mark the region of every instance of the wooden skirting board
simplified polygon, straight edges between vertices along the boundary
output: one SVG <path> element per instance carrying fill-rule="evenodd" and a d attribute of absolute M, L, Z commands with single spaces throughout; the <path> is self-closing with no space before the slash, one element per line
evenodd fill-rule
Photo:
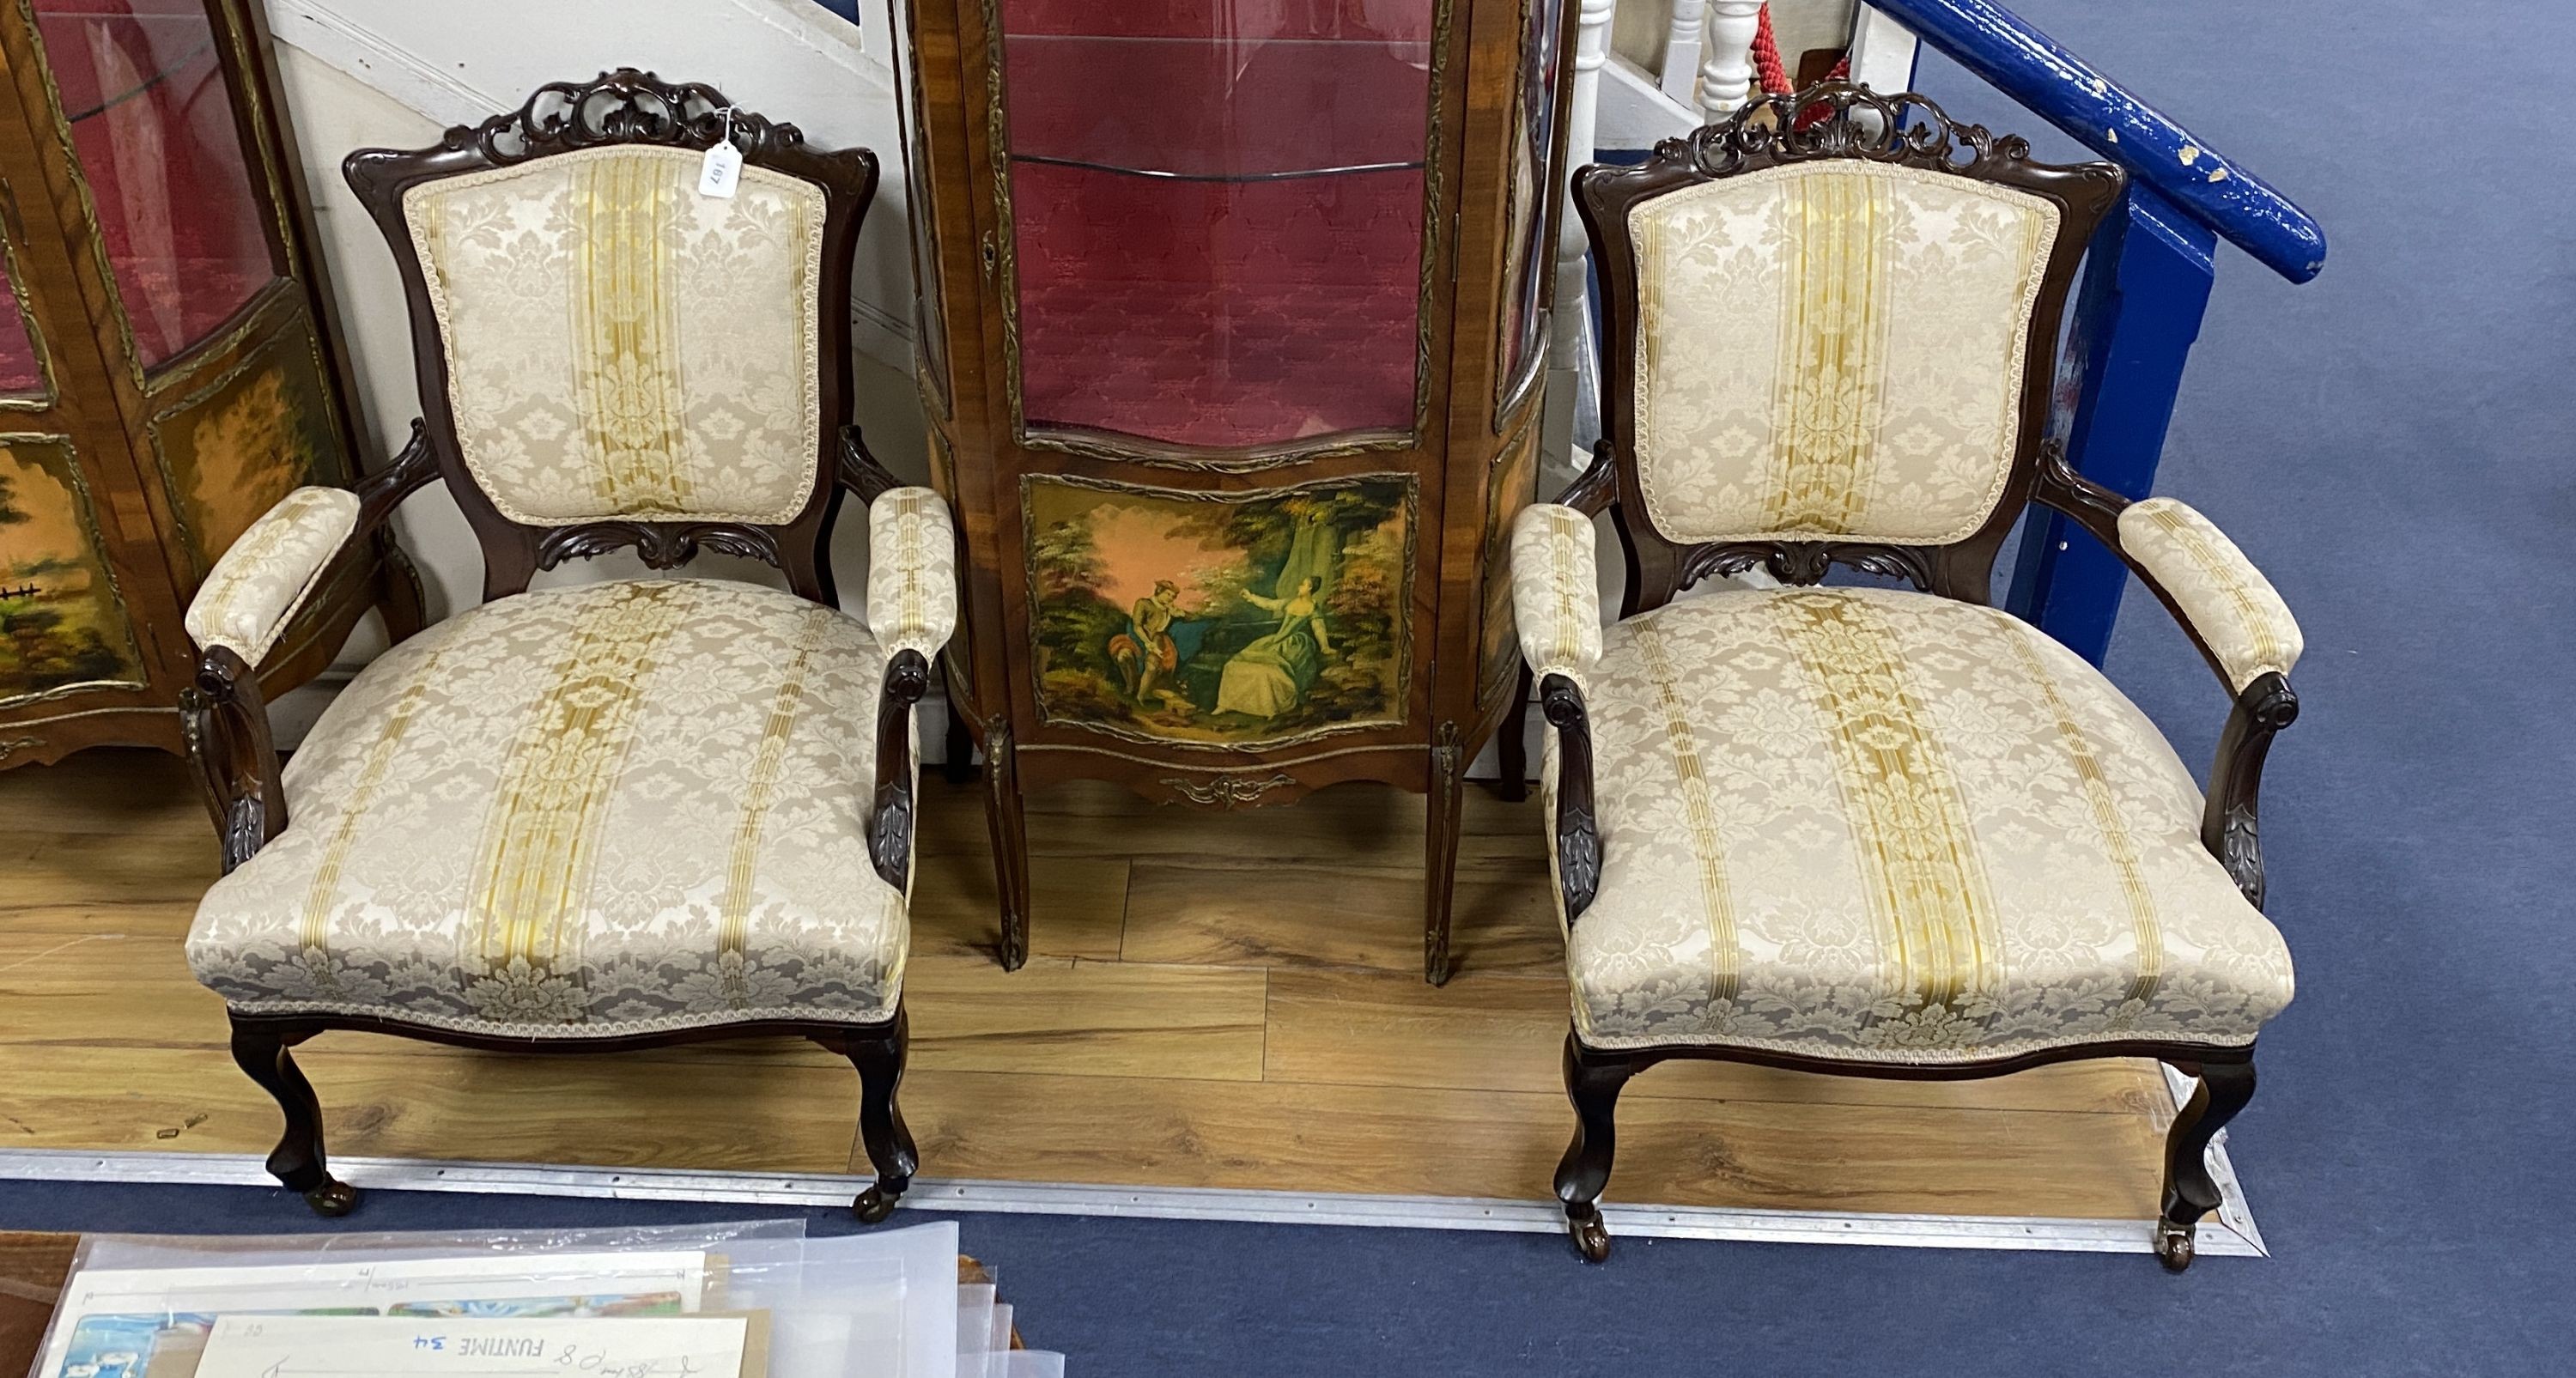
<path fill-rule="evenodd" d="M 998 930 L 979 788 L 926 781 L 907 998 L 914 1038 L 903 1098 L 928 1180 L 1544 1202 L 1571 1118 L 1557 1078 L 1567 999 L 1535 809 L 1469 789 L 1457 914 L 1458 976 L 1438 990 L 1420 977 L 1421 803 L 1387 786 L 1345 785 L 1286 808 L 1229 814 L 1152 807 L 1110 786 L 1070 785 L 1030 800 L 1034 952 L 1025 970 L 1005 974 L 988 956 Z M 13 1150 L 262 1155 L 275 1140 L 276 1105 L 230 1063 L 221 1002 L 191 978 L 180 949 L 197 897 L 218 873 L 213 833 L 178 760 L 150 752 L 98 751 L 0 776 L 0 1157 Z M 2174 1096 L 2151 1062 L 2071 1063 L 1981 1082 L 1874 1082 L 1715 1063 L 1671 1063 L 1642 1074 L 1623 1097 L 1613 1203 L 1807 1213 L 2134 1222 L 2145 1249 Z M 857 1083 L 846 1062 L 804 1042 L 740 1042 L 591 1058 L 518 1057 L 336 1033 L 297 1052 L 321 1094 L 334 1159 L 447 1160 L 832 1178 L 869 1171 L 854 1135 Z"/>

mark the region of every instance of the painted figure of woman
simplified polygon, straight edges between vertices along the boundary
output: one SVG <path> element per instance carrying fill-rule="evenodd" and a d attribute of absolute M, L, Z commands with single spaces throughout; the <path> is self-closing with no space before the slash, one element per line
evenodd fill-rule
<path fill-rule="evenodd" d="M 1274 717 L 1296 706 L 1320 669 L 1323 655 L 1332 651 L 1327 625 L 1320 613 L 1317 578 L 1310 576 L 1302 579 L 1293 595 L 1278 599 L 1244 591 L 1243 596 L 1257 606 L 1280 613 L 1280 624 L 1274 631 L 1246 645 L 1228 660 L 1222 672 L 1217 709 L 1263 718 Z"/>

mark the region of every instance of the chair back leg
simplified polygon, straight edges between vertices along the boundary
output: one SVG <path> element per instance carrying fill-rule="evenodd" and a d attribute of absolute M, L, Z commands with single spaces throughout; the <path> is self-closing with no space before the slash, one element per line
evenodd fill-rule
<path fill-rule="evenodd" d="M 2179 1113 L 2168 1135 L 2164 1186 L 2156 1242 L 2157 1254 L 2168 1270 L 2180 1272 L 2192 1263 L 2197 1222 L 2221 1204 L 2221 1192 L 2207 1165 L 2207 1150 L 2214 1136 L 2247 1105 L 2256 1090 L 2256 1071 L 2250 1058 L 2240 1061 L 2203 1063 L 2196 1067 L 2175 1062 L 2176 1069 L 2199 1076 L 2199 1084 L 2187 1105 Z"/>

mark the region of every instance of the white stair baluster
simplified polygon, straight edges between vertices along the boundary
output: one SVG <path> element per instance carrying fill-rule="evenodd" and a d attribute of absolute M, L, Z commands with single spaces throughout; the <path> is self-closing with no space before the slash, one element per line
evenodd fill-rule
<path fill-rule="evenodd" d="M 1581 0 L 1572 65 L 1564 164 L 1557 172 L 1556 195 L 1563 197 L 1550 319 L 1548 399 L 1541 450 L 1557 482 L 1542 486 L 1548 492 L 1580 470 L 1585 460 L 1576 452 L 1598 433 L 1597 410 L 1587 426 L 1582 403 L 1594 392 L 1587 377 L 1598 366 L 1590 341 L 1586 236 L 1571 199 L 1572 172 L 1591 161 L 1595 150 L 1599 94 L 1617 0 Z"/>
<path fill-rule="evenodd" d="M 1701 16 L 1705 0 L 1673 0 L 1660 68 L 1657 79 L 1662 92 L 1684 105 L 1692 105 L 1701 53 Z"/>
<path fill-rule="evenodd" d="M 1751 49 L 1758 30 L 1763 0 L 1708 0 L 1702 31 L 1703 49 L 1698 100 L 1703 120 L 1709 123 L 1721 122 L 1756 95 Z"/>

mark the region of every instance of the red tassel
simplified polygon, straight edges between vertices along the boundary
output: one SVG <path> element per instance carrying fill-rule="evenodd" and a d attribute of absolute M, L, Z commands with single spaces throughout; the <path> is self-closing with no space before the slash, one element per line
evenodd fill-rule
<path fill-rule="evenodd" d="M 1795 89 L 1778 50 L 1769 4 L 1765 3 L 1759 14 L 1756 33 L 1750 51 L 1760 88 L 1767 94 L 1776 95 L 1789 94 Z"/>

